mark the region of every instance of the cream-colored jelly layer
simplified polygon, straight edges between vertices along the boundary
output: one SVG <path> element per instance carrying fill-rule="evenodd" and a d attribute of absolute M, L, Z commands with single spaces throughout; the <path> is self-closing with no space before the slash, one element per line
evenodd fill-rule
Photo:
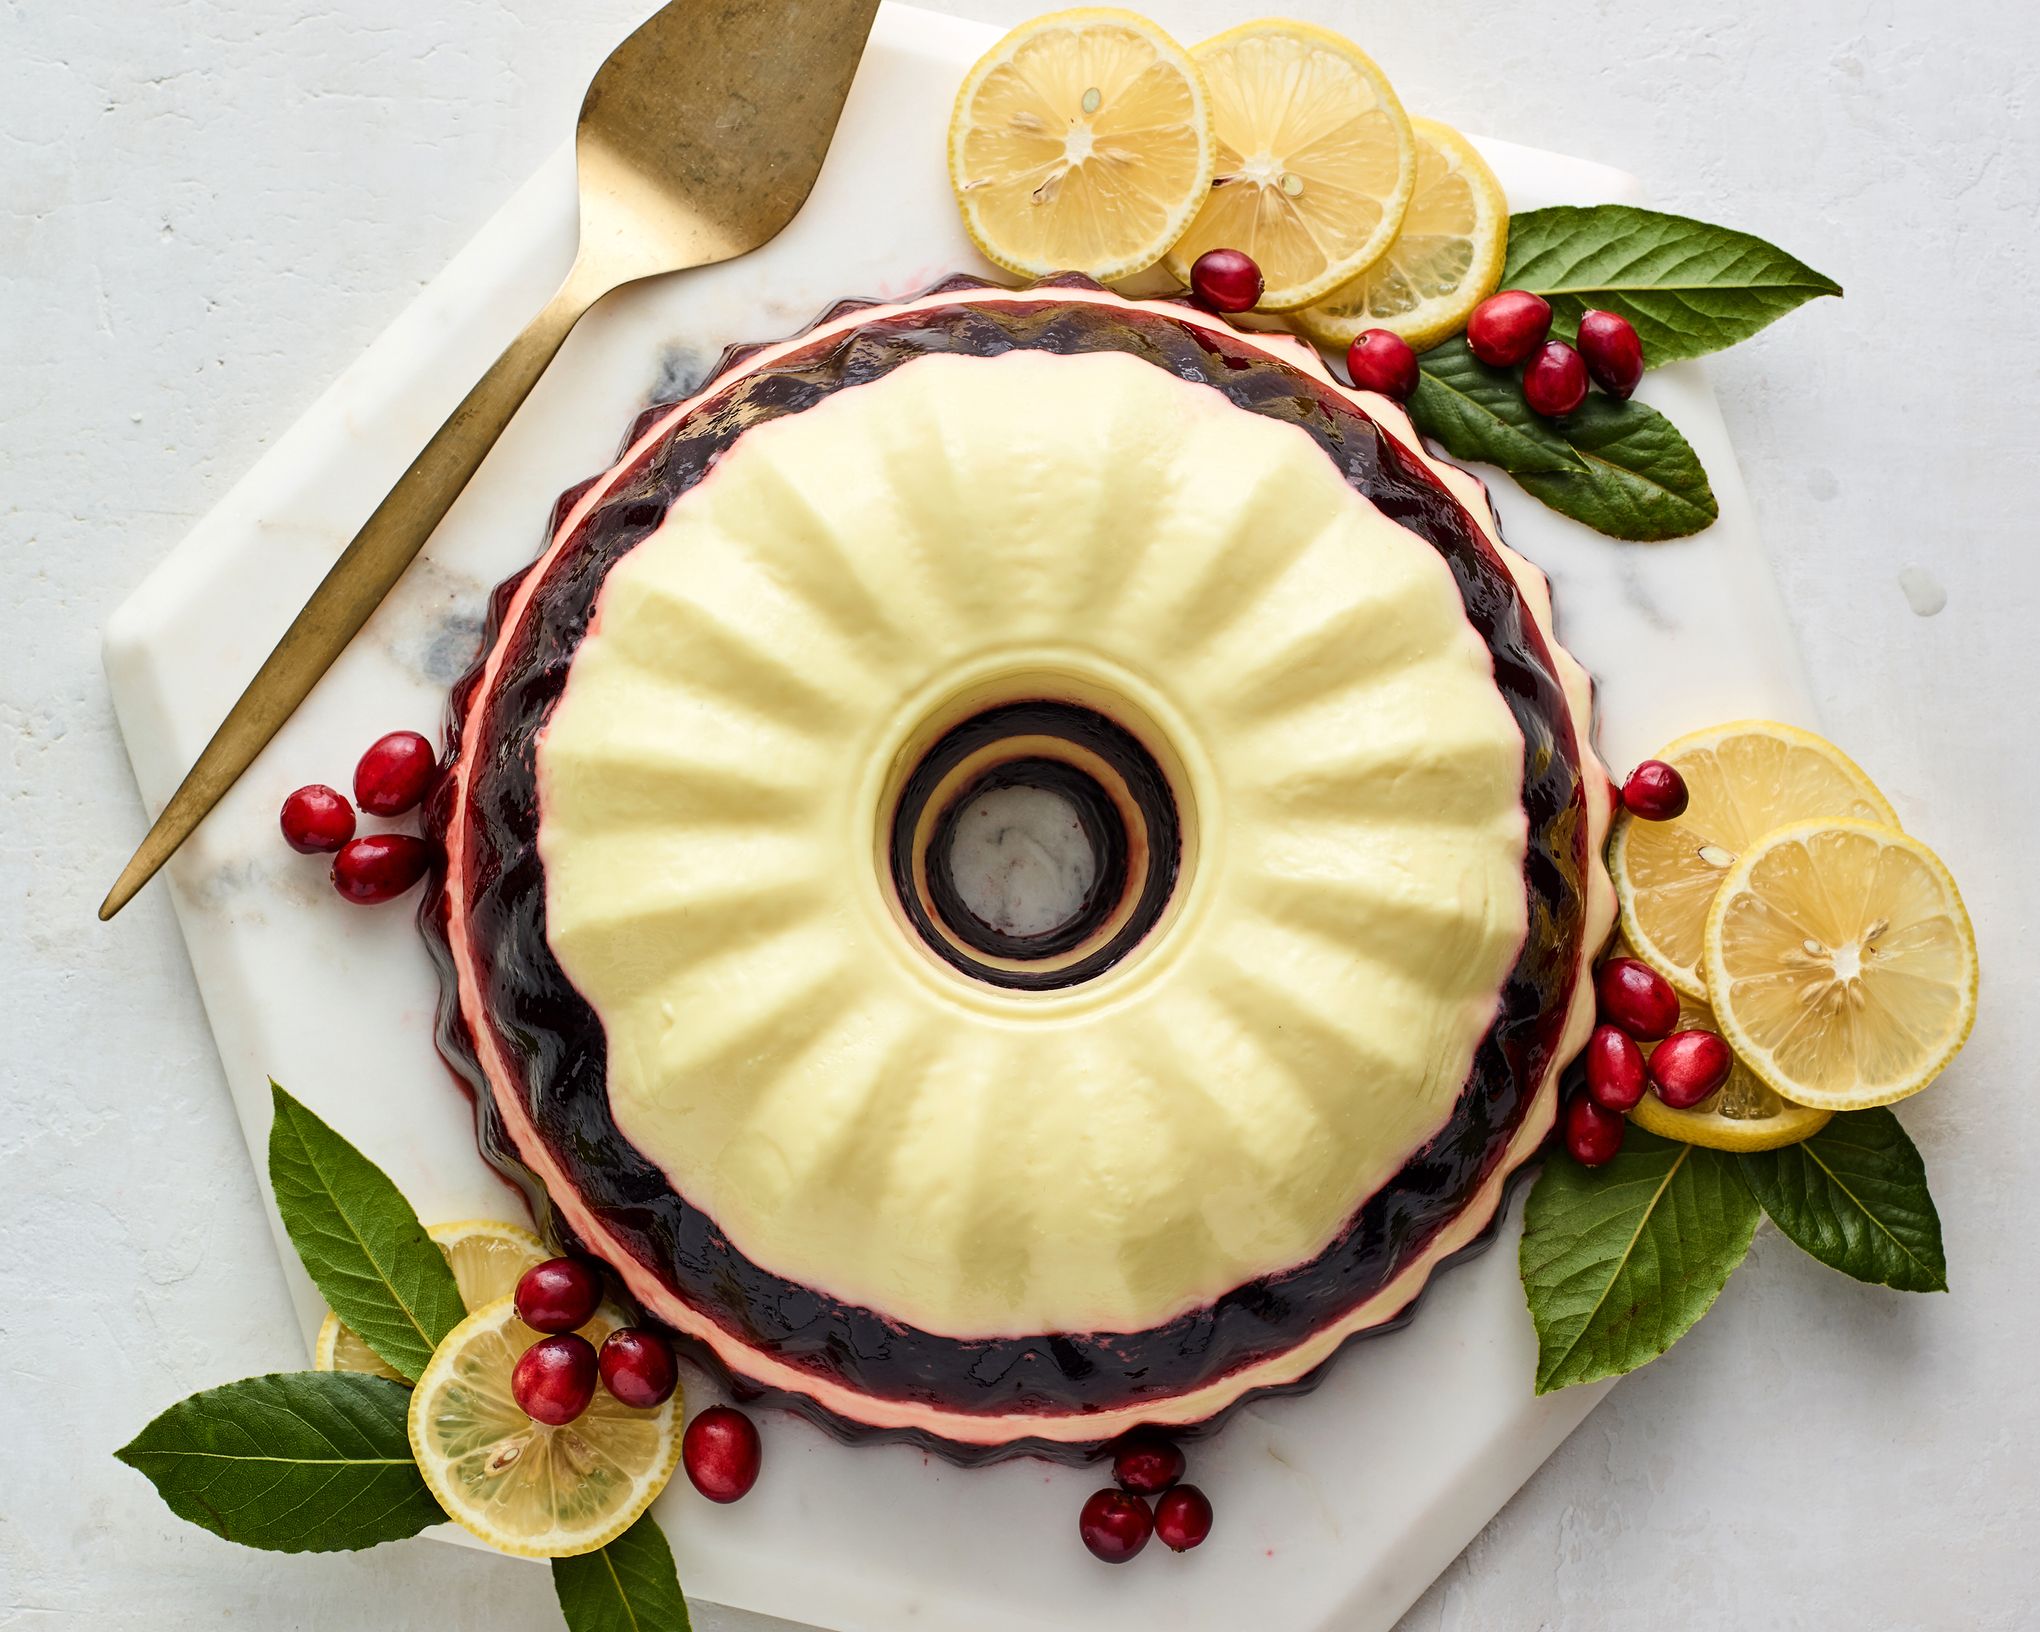
<path fill-rule="evenodd" d="M 1384 1288 L 1293 1349 L 1182 1395 L 1102 1412 L 973 1414 L 873 1396 L 762 1353 L 671 1290 L 611 1237 L 603 1222 L 585 1206 L 531 1123 L 481 995 L 478 960 L 487 954 L 469 938 L 466 897 L 467 762 L 455 767 L 445 900 L 459 1004 L 470 1020 L 479 1064 L 504 1130 L 578 1237 L 606 1258 L 642 1305 L 657 1318 L 706 1344 L 731 1371 L 758 1386 L 804 1396 L 840 1418 L 878 1428 L 910 1428 L 979 1447 L 1039 1438 L 1076 1444 L 1100 1441 L 1139 1424 L 1184 1425 L 1202 1421 L 1257 1390 L 1294 1383 L 1328 1358 L 1345 1339 L 1393 1317 L 1419 1293 L 1444 1257 L 1473 1240 L 1493 1220 L 1507 1175 L 1536 1150 L 1556 1120 L 1558 1079 L 1592 1029 L 1594 996 L 1584 973 L 1613 927 L 1613 891 L 1601 859 L 1612 814 L 1612 789 L 1591 743 L 1591 689 L 1587 675 L 1556 642 L 1548 585 L 1538 571 L 1501 543 L 1486 494 L 1472 477 L 1428 456 L 1403 410 L 1385 398 L 1339 385 L 1314 350 L 1288 335 L 1239 335 L 1223 320 L 1173 304 L 1150 308 L 1185 327 L 1210 331 L 1232 345 L 1252 344 L 1350 398 L 1457 496 L 1519 588 L 1561 673 L 1584 780 L 1589 872 L 1586 926 L 1576 953 L 1577 977 L 1563 1038 L 1500 1169 L 1450 1225 Z M 681 421 L 762 368 L 868 321 L 958 304 L 1014 308 L 1054 304 L 1136 305 L 1104 290 L 1005 291 L 987 288 L 961 295 L 939 291 L 891 307 L 850 310 L 804 334 L 762 349 L 650 426 L 565 516 L 534 571 L 513 595 L 461 724 L 464 741 L 478 739 L 498 674 L 547 564 L 571 542 L 589 515 Z"/>
<path fill-rule="evenodd" d="M 1141 1330 L 1316 1255 L 1450 1113 L 1524 934 L 1522 740 L 1444 561 L 1349 487 L 1310 438 L 1128 355 L 927 357 L 747 434 L 611 573 L 538 756 L 551 946 L 608 1037 L 611 1108 L 621 1129 L 749 1258 L 775 1273 L 944 1336 Z M 945 695 L 1005 672 L 1133 699 L 1185 765 L 1199 836 L 1184 906 L 1150 953 L 1110 976 L 1061 994 L 1000 993 L 933 966 L 887 908 L 877 863 L 884 774 L 900 743 Z"/>

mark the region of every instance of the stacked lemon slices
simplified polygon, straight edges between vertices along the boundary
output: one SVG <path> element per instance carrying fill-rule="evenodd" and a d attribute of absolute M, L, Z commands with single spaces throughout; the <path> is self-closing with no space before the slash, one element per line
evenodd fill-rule
<path fill-rule="evenodd" d="M 1498 281 L 1506 245 L 1507 205 L 1487 164 L 1456 130 L 1408 115 L 1380 67 L 1348 40 L 1311 24 L 1273 19 L 1245 24 L 1186 51 L 1151 21 L 1125 10 L 1089 8 L 1044 15 L 1010 32 L 966 76 L 951 121 L 948 166 L 967 231 L 989 260 L 1027 277 L 1072 270 L 1111 282 L 1161 263 L 1182 283 L 1199 255 L 1215 247 L 1242 251 L 1256 261 L 1265 282 L 1261 309 L 1301 312 L 1300 324 L 1322 343 L 1344 345 L 1366 327 L 1390 327 L 1419 349 L 1453 333 Z"/>
<path fill-rule="evenodd" d="M 552 1255 L 532 1233 L 509 1223 L 472 1220 L 429 1227 L 428 1234 L 445 1252 L 470 1315 L 441 1341 L 413 1391 L 408 1422 L 413 1455 L 423 1479 L 450 1518 L 501 1551 L 527 1557 L 567 1557 L 601 1549 L 629 1528 L 670 1480 L 679 1456 L 679 1392 L 654 1409 L 630 1407 L 600 1388 L 586 1412 L 557 1428 L 532 1420 L 514 1400 L 510 1378 L 517 1361 L 540 1336 L 517 1319 L 512 1295 L 522 1272 Z M 404 1380 L 329 1311 L 314 1354 L 316 1369 L 364 1372 Z M 581 1333 L 596 1345 L 628 1320 L 621 1309 L 605 1303 Z"/>
<path fill-rule="evenodd" d="M 1953 878 L 1933 852 L 1903 831 L 1889 802 L 1862 769 L 1824 738 L 1777 722 L 1746 720 L 1687 735 L 1655 755 L 1681 773 L 1690 797 L 1684 813 L 1668 822 L 1618 817 L 1609 855 L 1628 947 L 1680 990 L 1683 1024 L 1715 1029 L 1732 1045 L 1739 1066 L 1719 1092 L 1690 1110 L 1673 1110 L 1647 1094 L 1634 1114 L 1649 1131 L 1723 1149 L 1763 1149 L 1805 1139 L 1834 1113 L 1891 1103 L 1925 1088 L 1961 1050 L 1975 1018 L 1978 968 L 1973 931 Z"/>

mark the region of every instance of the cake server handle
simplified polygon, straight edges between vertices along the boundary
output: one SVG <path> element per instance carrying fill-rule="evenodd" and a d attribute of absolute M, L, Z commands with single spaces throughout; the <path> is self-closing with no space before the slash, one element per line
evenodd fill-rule
<path fill-rule="evenodd" d="M 101 921 L 111 919 L 149 881 L 266 747 L 388 595 L 472 477 L 585 312 L 613 285 L 585 257 L 578 260 L 555 296 L 500 355 L 432 437 L 335 562 L 249 683 L 154 822 L 97 912 Z"/>

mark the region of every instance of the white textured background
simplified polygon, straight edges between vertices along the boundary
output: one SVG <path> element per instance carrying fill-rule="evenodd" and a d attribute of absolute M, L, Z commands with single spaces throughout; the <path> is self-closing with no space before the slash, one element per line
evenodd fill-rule
<path fill-rule="evenodd" d="M 1860 0 L 1358 4 L 1298 6 L 1365 43 L 1421 112 L 1636 171 L 1660 203 L 1770 235 L 1848 286 L 1712 365 L 1826 721 L 1954 867 L 1975 912 L 1987 970 L 1982 1022 L 1958 1071 L 1903 1112 L 1937 1180 L 1955 1292 L 1925 1299 L 1857 1287 L 1767 1235 L 1702 1327 L 1668 1358 L 1622 1385 L 1410 1614 L 1408 1629 L 2025 1628 L 2038 1623 L 2040 1208 L 2036 831 L 2040 335 L 2030 260 L 2040 243 L 2040 22 L 2026 0 Z M 0 0 L 0 1321 L 0 1628 L 550 1628 L 559 1624 L 541 1571 L 420 1541 L 357 1557 L 267 1559 L 180 1525 L 108 1452 L 188 1390 L 302 1360 L 245 1153 L 166 901 L 152 893 L 107 928 L 92 911 L 142 826 L 96 657 L 102 618 L 497 206 L 568 128 L 584 79 L 648 0 Z M 1154 1 L 1162 21 L 1190 40 L 1248 14 L 1214 0 Z M 1912 565 L 1946 586 L 1946 610 L 1915 616 L 1897 580 Z M 768 1622 L 706 1610 L 703 1632 L 754 1632 Z M 1024 8 L 979 0 L 963 9 L 1011 22 Z"/>

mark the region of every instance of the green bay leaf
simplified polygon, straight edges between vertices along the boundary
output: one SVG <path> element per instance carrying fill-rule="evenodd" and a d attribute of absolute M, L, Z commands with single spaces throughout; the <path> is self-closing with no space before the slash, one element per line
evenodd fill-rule
<path fill-rule="evenodd" d="M 1649 367 L 1701 355 L 1738 343 L 1810 299 L 1842 294 L 1840 285 L 1759 237 L 1677 215 L 1625 205 L 1559 206 L 1512 215 L 1502 288 L 1526 288 L 1544 296 L 1554 308 L 1554 334 L 1570 339 L 1582 312 L 1590 307 L 1619 312 L 1636 327 Z"/>
<path fill-rule="evenodd" d="M 593 1553 L 553 1560 L 552 1571 L 556 1595 L 569 1632 L 689 1632 L 690 1618 L 667 1540 L 648 1512 L 615 1540 Z"/>
<path fill-rule="evenodd" d="M 164 1411 L 115 1456 L 147 1476 L 176 1515 L 241 1545 L 286 1552 L 356 1549 L 411 1536 L 445 1517 L 415 1468 L 405 1426 L 411 1391 L 399 1382 L 359 1374 L 307 1372 L 256 1377 L 193 1395 Z"/>
<path fill-rule="evenodd" d="M 1631 1125 L 1622 1152 L 1602 1168 L 1589 1170 L 1560 1152 L 1549 1157 L 1528 1199 L 1518 1263 L 1539 1346 L 1535 1386 L 1538 1394 L 1629 1372 L 1662 1354 L 1704 1314 L 1747 1253 L 1760 1213 L 1732 1158 L 1717 1152 L 1654 1137 Z"/>
<path fill-rule="evenodd" d="M 395 1184 L 373 1163 L 284 1090 L 272 1082 L 274 1114 L 269 1144 L 269 1174 L 280 1215 L 307 1271 L 334 1312 L 393 1367 L 415 1382 L 437 1345 L 467 1312 L 447 1261 Z"/>
<path fill-rule="evenodd" d="M 1928 1189 L 1924 1161 L 1891 1110 L 1880 1107 L 1837 1115 L 1803 1143 L 1740 1157 L 1743 1175 L 1753 1194 L 1782 1232 L 1816 1259 L 1861 1281 L 1914 1292 L 1947 1291 L 1948 1283 L 1940 1220 Z"/>
<path fill-rule="evenodd" d="M 1564 437 L 1582 462 L 1579 472 L 1520 472 L 1516 480 L 1538 500 L 1612 538 L 1634 541 L 1658 541 L 1687 536 L 1705 529 L 1718 517 L 1718 504 L 1697 454 L 1668 419 L 1640 401 L 1618 402 L 1597 392 L 1563 422 Z"/>

